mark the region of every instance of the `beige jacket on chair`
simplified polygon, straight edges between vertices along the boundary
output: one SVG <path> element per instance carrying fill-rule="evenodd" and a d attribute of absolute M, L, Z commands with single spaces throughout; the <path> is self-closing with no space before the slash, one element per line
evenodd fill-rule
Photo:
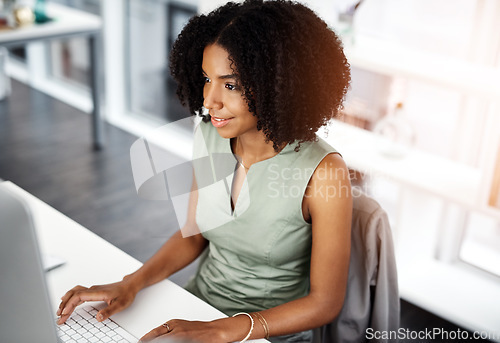
<path fill-rule="evenodd" d="M 396 264 L 392 236 L 387 215 L 377 202 L 364 194 L 353 190 L 353 207 L 351 253 L 347 289 L 343 307 L 337 319 L 316 331 L 315 341 L 326 343 L 334 342 L 343 343 L 354 343 L 367 342 L 367 332 L 397 331 L 399 327 L 400 315 L 400 308 Z M 371 342 L 388 342 L 385 340 L 378 340 L 372 339 Z"/>

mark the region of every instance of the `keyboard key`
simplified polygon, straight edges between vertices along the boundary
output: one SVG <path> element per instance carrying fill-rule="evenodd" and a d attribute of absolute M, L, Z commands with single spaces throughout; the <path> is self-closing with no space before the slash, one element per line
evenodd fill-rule
<path fill-rule="evenodd" d="M 85 311 L 81 311 L 77 313 L 85 319 L 88 320 L 92 318 L 93 318 L 93 316 L 87 312 Z"/>

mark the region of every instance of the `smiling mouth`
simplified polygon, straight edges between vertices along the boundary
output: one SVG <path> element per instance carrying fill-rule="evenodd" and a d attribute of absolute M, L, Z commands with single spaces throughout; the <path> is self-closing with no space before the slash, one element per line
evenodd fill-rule
<path fill-rule="evenodd" d="M 232 117 L 230 118 L 222 118 L 214 116 L 212 116 L 210 117 L 217 121 L 222 121 L 226 120 L 233 119 Z"/>
<path fill-rule="evenodd" d="M 211 119 L 212 124 L 216 127 L 219 128 L 224 126 L 228 124 L 233 118 L 227 118 L 227 119 L 215 117 L 212 116 Z"/>

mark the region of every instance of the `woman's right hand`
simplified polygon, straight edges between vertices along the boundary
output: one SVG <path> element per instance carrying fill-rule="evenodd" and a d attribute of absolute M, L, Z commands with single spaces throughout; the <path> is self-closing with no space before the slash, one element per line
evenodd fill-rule
<path fill-rule="evenodd" d="M 59 325 L 64 323 L 69 318 L 71 314 L 77 306 L 87 301 L 104 301 L 109 305 L 97 313 L 96 318 L 99 322 L 104 320 L 114 314 L 127 308 L 133 301 L 138 291 L 134 289 L 130 283 L 125 279 L 119 282 L 110 284 L 93 286 L 89 288 L 81 286 L 76 286 L 65 294 L 61 299 L 62 300 L 56 314 L 60 317 L 57 322 Z"/>

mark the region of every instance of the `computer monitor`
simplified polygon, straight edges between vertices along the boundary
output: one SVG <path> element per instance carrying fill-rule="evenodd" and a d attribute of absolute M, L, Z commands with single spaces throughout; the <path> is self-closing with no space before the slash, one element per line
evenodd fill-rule
<path fill-rule="evenodd" d="M 56 330 L 55 315 L 52 310 L 47 286 L 42 266 L 42 262 L 30 209 L 19 197 L 0 184 L 0 342 L 29 342 L 52 343 L 59 342 Z"/>

